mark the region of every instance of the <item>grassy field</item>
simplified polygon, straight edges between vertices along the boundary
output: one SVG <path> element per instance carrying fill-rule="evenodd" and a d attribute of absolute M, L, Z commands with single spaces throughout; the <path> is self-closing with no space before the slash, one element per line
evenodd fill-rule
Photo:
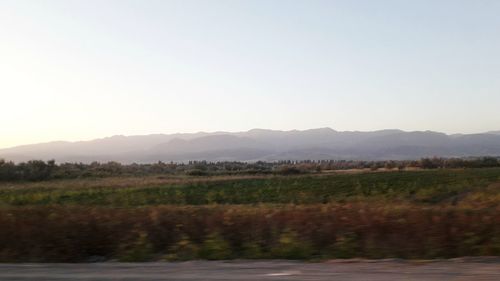
<path fill-rule="evenodd" d="M 469 197 L 479 198 L 483 201 L 491 201 L 497 194 L 497 189 L 487 187 L 493 183 L 500 182 L 500 168 L 491 169 L 444 170 L 347 174 L 330 175 L 276 176 L 215 177 L 211 178 L 174 177 L 170 178 L 157 177 L 137 178 L 115 178 L 49 181 L 45 182 L 5 184 L 0 185 L 0 206 L 53 205 L 84 205 L 118 207 L 129 207 L 159 205 L 255 204 L 262 203 L 285 204 L 309 204 L 375 200 L 433 204 L 451 202 L 458 203 Z"/>
<path fill-rule="evenodd" d="M 481 255 L 500 255 L 500 169 L 496 168 L 477 169 L 413 171 L 285 176 L 166 177 L 162 176 L 61 180 L 56 181 L 4 183 L 0 184 L 0 261 L 79 261 L 116 259 L 128 261 L 207 259 L 260 258 L 317 259 L 362 257 L 375 258 L 438 258 Z"/>

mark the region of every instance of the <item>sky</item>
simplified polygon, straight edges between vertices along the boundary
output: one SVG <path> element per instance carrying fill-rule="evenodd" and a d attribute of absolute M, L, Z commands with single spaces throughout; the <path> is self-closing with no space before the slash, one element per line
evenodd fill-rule
<path fill-rule="evenodd" d="M 475 133 L 500 129 L 500 0 L 394 0 L 296 1 L 182 0 L 178 1 L 82 0 L 0 0 L 0 148 L 56 140 L 84 140 L 120 134 L 125 135 L 209 131 L 241 131 L 257 128 L 289 130 L 328 127 L 341 131 L 352 130 L 368 131 L 392 128 L 407 130 L 431 130 L 449 133 Z"/>

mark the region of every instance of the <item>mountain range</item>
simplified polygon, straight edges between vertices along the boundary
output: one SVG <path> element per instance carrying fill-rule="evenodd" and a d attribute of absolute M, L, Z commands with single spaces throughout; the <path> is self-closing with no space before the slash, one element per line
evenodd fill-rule
<path fill-rule="evenodd" d="M 148 163 L 160 161 L 184 162 L 191 160 L 224 161 L 254 161 L 343 159 L 348 160 L 408 160 L 434 156 L 449 157 L 500 156 L 500 131 L 477 134 L 457 134 L 451 135 L 430 131 L 420 131 L 384 130 L 368 132 L 350 131 L 337 131 L 330 128 L 318 128 L 320 129 L 281 131 L 277 130 L 255 129 L 243 132 L 222 132 L 182 134 L 162 134 L 127 136 L 121 135 L 87 141 L 69 142 L 61 141 L 19 146 L 0 150 L 0 158 L 17 162 L 35 159 L 47 160 L 54 159 L 58 162 L 69 162 L 116 161 L 124 163 Z"/>

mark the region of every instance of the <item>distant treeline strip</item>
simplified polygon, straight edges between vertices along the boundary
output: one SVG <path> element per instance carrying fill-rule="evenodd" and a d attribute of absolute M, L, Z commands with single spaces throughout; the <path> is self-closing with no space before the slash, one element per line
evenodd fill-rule
<path fill-rule="evenodd" d="M 498 208 L 418 207 L 381 204 L 351 204 L 331 205 L 320 204 L 305 206 L 290 205 L 272 206 L 163 206 L 127 209 L 117 209 L 102 207 L 32 207 L 0 209 L 0 262 L 81 262 L 110 260 L 131 261 L 209 259 L 232 259 L 236 258 L 257 259 L 275 258 L 286 259 L 318 259 L 363 257 L 368 258 L 408 258 L 413 259 L 446 258 L 465 256 L 500 256 L 500 218 Z"/>
<path fill-rule="evenodd" d="M 99 163 L 95 162 L 89 164 L 79 163 L 66 163 L 56 164 L 54 160 L 48 161 L 34 160 L 20 163 L 16 163 L 0 159 L 0 181 L 39 181 L 53 179 L 67 179 L 97 177 L 129 176 L 164 175 L 182 175 L 197 176 L 251 174 L 275 174 L 284 175 L 295 174 L 318 173 L 325 170 L 367 169 L 376 170 L 383 168 L 403 170 L 409 168 L 436 169 L 441 168 L 473 168 L 500 167 L 500 159 L 493 157 L 480 157 L 476 158 L 424 158 L 420 160 L 408 161 L 362 161 L 340 160 L 310 160 L 300 161 L 254 162 L 250 163 L 244 162 L 221 162 L 191 161 L 187 163 L 161 162 L 150 164 L 123 164 L 116 162 Z"/>

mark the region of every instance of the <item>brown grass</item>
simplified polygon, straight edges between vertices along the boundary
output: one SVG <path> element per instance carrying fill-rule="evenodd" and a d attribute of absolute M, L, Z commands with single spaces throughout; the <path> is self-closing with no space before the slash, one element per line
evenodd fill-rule
<path fill-rule="evenodd" d="M 463 256 L 500 255 L 500 207 L 479 210 L 474 208 L 452 207 L 411 207 L 404 205 L 390 206 L 374 204 L 338 204 L 298 206 L 294 205 L 271 205 L 249 206 L 236 205 L 216 206 L 163 206 L 129 209 L 114 209 L 102 207 L 29 207 L 0 209 L 0 261 L 85 261 L 94 256 L 102 256 L 108 259 L 148 260 L 166 258 L 234 258 L 350 258 L 355 257 L 378 258 L 447 258 Z"/>
<path fill-rule="evenodd" d="M 151 176 L 137 177 L 139 176 L 121 177 L 91 178 L 75 179 L 68 179 L 52 180 L 37 182 L 0 182 L 0 189 L 45 188 L 66 188 L 71 187 L 72 189 L 87 188 L 94 188 L 99 187 L 110 188 L 153 187 L 167 185 L 173 185 L 197 183 L 250 179 L 262 179 L 276 177 L 280 176 L 268 175 L 252 175 L 230 176 L 224 175 L 222 176 L 207 176 L 199 177 L 177 176 Z"/>

